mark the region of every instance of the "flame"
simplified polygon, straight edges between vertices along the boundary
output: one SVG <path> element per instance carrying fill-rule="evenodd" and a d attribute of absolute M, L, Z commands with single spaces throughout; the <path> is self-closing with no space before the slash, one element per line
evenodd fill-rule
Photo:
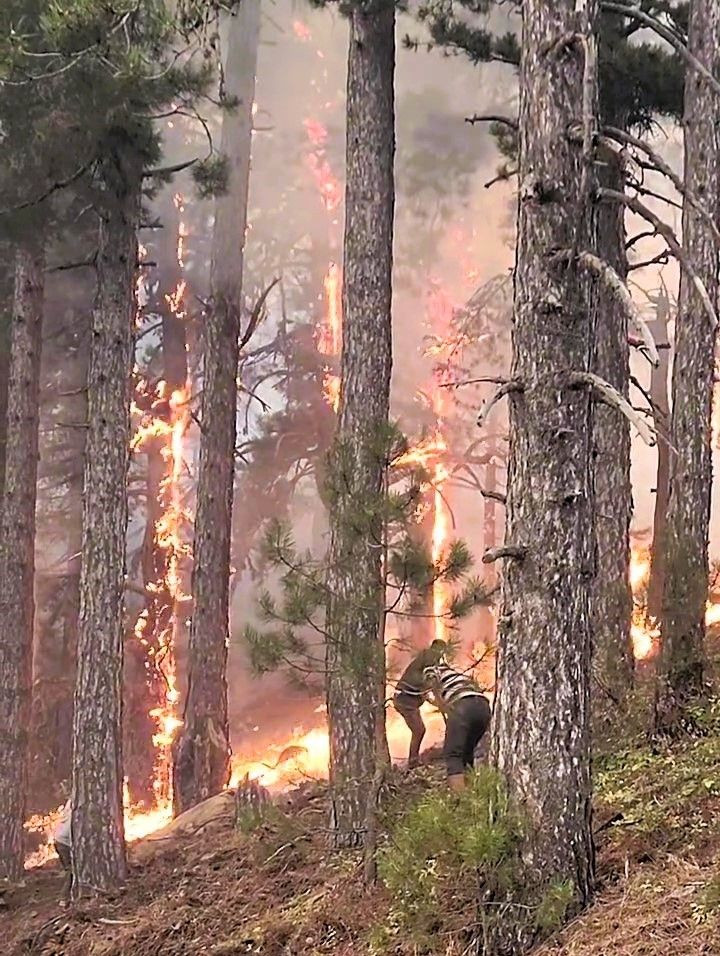
<path fill-rule="evenodd" d="M 296 19 L 293 23 L 293 29 L 295 36 L 303 42 L 308 42 L 311 38 L 311 32 L 307 25 Z"/>
<path fill-rule="evenodd" d="M 148 383 L 141 378 L 137 384 L 133 411 L 140 419 L 131 442 L 131 450 L 138 454 L 150 440 L 158 442 L 165 470 L 158 492 L 160 516 L 155 525 L 153 547 L 163 558 L 160 580 L 146 582 L 146 590 L 170 606 L 169 624 L 149 640 L 146 634 L 149 616 L 148 609 L 143 609 L 135 623 L 134 636 L 147 652 L 147 668 L 153 667 L 162 679 L 163 701 L 148 712 L 155 724 L 153 743 L 157 753 L 153 785 L 155 807 L 147 812 L 134 807 L 126 822 L 131 834 L 151 825 L 151 819 L 170 819 L 172 799 L 172 747 L 176 733 L 182 723 L 177 714 L 179 698 L 174 656 L 174 649 L 179 623 L 178 603 L 188 598 L 182 589 L 180 561 L 191 552 L 185 531 L 192 519 L 182 500 L 181 481 L 184 470 L 184 439 L 190 424 L 190 383 L 171 391 L 169 384 L 161 380 L 156 386 L 148 412 L 141 412 L 148 404 Z M 176 252 L 178 266 L 184 271 L 186 239 L 189 233 L 183 214 L 185 209 L 185 199 L 178 192 L 173 200 L 179 215 Z M 167 306 L 181 320 L 186 317 L 185 300 L 187 281 L 181 277 L 175 289 L 164 298 Z"/>
<path fill-rule="evenodd" d="M 633 609 L 631 623 L 631 638 L 635 660 L 644 660 L 654 656 L 659 647 L 660 631 L 658 622 L 647 614 L 646 598 L 651 566 L 651 553 L 649 548 L 635 543 L 631 548 L 629 575 L 630 584 L 633 597 Z"/>
<path fill-rule="evenodd" d="M 170 803 L 149 810 L 141 805 L 132 805 L 126 781 L 123 788 L 125 840 L 130 844 L 167 825 L 172 820 L 172 807 Z M 32 853 L 27 855 L 25 861 L 25 869 L 30 870 L 44 865 L 57 857 L 53 841 L 54 833 L 66 806 L 62 805 L 47 814 L 38 814 L 31 817 L 24 823 L 24 828 L 28 833 L 43 833 L 43 843 Z"/>
<path fill-rule="evenodd" d="M 651 564 L 651 552 L 648 547 L 633 545 L 631 549 L 631 557 L 629 573 L 634 602 L 633 614 L 631 624 L 631 635 L 635 659 L 642 660 L 655 656 L 659 648 L 661 640 L 661 632 L 660 623 L 653 617 L 648 616 L 645 605 L 645 597 L 649 580 Z M 706 604 L 705 621 L 706 628 L 720 623 L 720 604 L 709 598 Z"/>
<path fill-rule="evenodd" d="M 326 127 L 317 119 L 310 118 L 304 120 L 304 127 L 312 150 L 305 155 L 305 162 L 319 192 L 323 205 L 328 213 L 333 213 L 341 204 L 343 197 L 343 188 L 341 183 L 334 173 L 326 156 L 326 146 L 329 134 Z"/>

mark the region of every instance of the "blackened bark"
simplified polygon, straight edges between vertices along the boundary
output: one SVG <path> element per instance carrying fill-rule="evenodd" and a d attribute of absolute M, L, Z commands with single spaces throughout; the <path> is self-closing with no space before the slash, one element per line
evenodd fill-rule
<path fill-rule="evenodd" d="M 594 696 L 594 713 L 607 719 L 622 713 L 622 707 L 633 684 L 634 660 L 630 631 L 633 604 L 629 575 L 629 533 L 632 510 L 632 491 L 630 475 L 630 423 L 614 409 L 604 404 L 597 404 L 593 424 L 594 483 L 596 512 L 597 574 L 591 597 L 594 667 L 609 696 L 602 692 Z M 595 289 L 598 316 L 593 359 L 594 371 L 627 398 L 629 387 L 629 358 L 627 313 L 607 284 L 598 282 Z M 608 202 L 600 205 L 598 212 L 598 255 L 613 268 L 623 280 L 628 273 L 625 247 L 624 206 Z M 600 185 L 624 193 L 624 175 L 620 160 L 613 153 L 599 169 Z M 624 127 L 625 118 L 616 114 L 603 117 L 609 125 Z"/>
<path fill-rule="evenodd" d="M 39 398 L 45 258 L 42 238 L 38 237 L 32 245 L 19 247 L 16 252 L 15 285 L 11 331 L 11 353 L 7 405 L 7 435 L 4 490 L 0 531 L 0 728 L 0 878 L 21 879 L 24 867 L 22 838 L 28 776 L 30 701 L 34 612 L 34 558 L 39 419 Z"/>
<path fill-rule="evenodd" d="M 670 489 L 667 524 L 666 561 L 661 625 L 662 645 L 655 709 L 655 730 L 663 734 L 682 730 L 689 716 L 688 706 L 705 695 L 704 623 L 709 574 L 708 543 L 712 475 L 711 414 L 716 333 L 708 319 L 696 287 L 682 270 L 676 326 L 672 390 Z M 686 74 L 684 111 L 685 187 L 713 213 L 720 208 L 720 113 L 716 94 L 692 67 Z M 711 303 L 718 302 L 718 250 L 710 227 L 686 201 L 683 211 L 683 243 L 687 258 L 706 287 Z M 713 0 L 695 0 L 690 4 L 689 46 L 695 57 L 717 76 L 720 59 L 720 6 Z"/>
<path fill-rule="evenodd" d="M 540 897 L 551 883 L 568 881 L 574 896 L 568 914 L 585 904 L 593 891 L 594 862 L 591 819 L 589 699 L 591 657 L 590 590 L 594 569 L 594 525 L 591 462 L 592 424 L 591 399 L 586 391 L 568 388 L 570 370 L 589 370 L 593 357 L 594 312 L 587 280 L 572 264 L 558 265 L 554 250 L 596 249 L 596 225 L 590 199 L 593 184 L 591 165 L 584 166 L 582 148 L 568 140 L 567 129 L 582 123 L 584 45 L 567 41 L 581 29 L 574 0 L 524 0 L 520 92 L 520 187 L 511 373 L 524 390 L 511 397 L 506 542 L 528 549 L 523 560 L 508 559 L 504 566 L 503 605 L 499 626 L 498 687 L 493 724 L 492 758 L 528 819 L 521 850 L 523 904 Z M 507 919 L 498 919 L 491 928 L 498 953 L 521 954 L 532 942 L 538 929 L 513 906 Z M 592 28 L 596 22 L 597 4 L 581 4 Z M 595 65 L 587 72 L 593 88 L 598 85 Z"/>
<path fill-rule="evenodd" d="M 136 302 L 137 234 L 140 212 L 141 162 L 119 137 L 107 146 L 101 169 L 103 192 L 97 266 L 98 291 L 93 315 L 88 383 L 88 423 L 84 485 L 83 532 L 79 631 L 73 729 L 73 868 L 75 893 L 89 887 L 106 891 L 115 888 L 126 876 L 123 815 L 122 724 L 123 619 L 127 517 L 127 483 L 130 437 L 130 391 Z"/>
<path fill-rule="evenodd" d="M 222 149 L 231 162 L 228 194 L 217 204 L 211 281 L 213 298 L 205 326 L 202 428 L 192 580 L 193 613 L 188 654 L 188 691 L 183 726 L 176 751 L 174 786 L 175 810 L 179 813 L 220 791 L 229 782 L 229 737 L 226 672 L 229 619 L 230 542 L 232 519 L 236 425 L 238 343 L 241 326 L 243 265 L 252 133 L 252 111 L 260 27 L 260 0 L 245 0 L 229 19 L 228 51 L 225 75 L 227 94 L 237 98 L 239 106 L 223 118 Z"/>
<path fill-rule="evenodd" d="M 342 382 L 338 424 L 330 461 L 331 485 L 327 673 L 327 692 L 330 738 L 331 834 L 334 847 L 362 846 L 377 759 L 377 708 L 384 658 L 378 640 L 384 596 L 381 575 L 382 514 L 379 505 L 383 487 L 392 354 L 391 327 L 391 285 L 394 197 L 394 106 L 395 16 L 393 3 L 385 2 L 364 10 L 353 7 L 350 23 L 347 87 L 345 230 L 344 241 Z"/>
<path fill-rule="evenodd" d="M 669 498 L 670 458 L 669 412 L 670 406 L 668 391 L 669 379 L 669 347 L 659 349 L 660 363 L 651 373 L 650 397 L 653 404 L 654 425 L 659 437 L 657 444 L 657 462 L 651 562 L 647 591 L 647 616 L 655 621 L 660 621 L 662 610 L 662 597 L 664 585 L 666 553 L 666 524 Z M 669 345 L 668 336 L 669 304 L 664 292 L 658 304 L 656 321 L 650 324 L 651 331 L 658 346 Z"/>

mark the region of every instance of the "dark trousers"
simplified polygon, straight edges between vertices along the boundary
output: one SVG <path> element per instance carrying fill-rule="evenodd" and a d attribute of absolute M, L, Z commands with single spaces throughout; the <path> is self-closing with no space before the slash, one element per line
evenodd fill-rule
<path fill-rule="evenodd" d="M 449 708 L 443 752 L 448 776 L 460 775 L 474 766 L 474 750 L 489 727 L 491 712 L 489 701 L 483 696 L 470 696 L 459 700 Z"/>
<path fill-rule="evenodd" d="M 72 855 L 71 848 L 64 844 L 55 842 L 54 846 L 61 864 L 66 874 L 66 878 L 63 890 L 64 897 L 69 897 L 72 887 Z"/>

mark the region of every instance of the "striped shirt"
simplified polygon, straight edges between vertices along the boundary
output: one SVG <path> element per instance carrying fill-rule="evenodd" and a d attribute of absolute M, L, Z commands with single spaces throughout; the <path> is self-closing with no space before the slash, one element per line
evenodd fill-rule
<path fill-rule="evenodd" d="M 455 670 L 443 662 L 437 665 L 426 667 L 423 672 L 426 686 L 432 690 L 437 700 L 444 707 L 449 707 L 464 698 L 484 696 L 472 679 L 465 674 Z"/>

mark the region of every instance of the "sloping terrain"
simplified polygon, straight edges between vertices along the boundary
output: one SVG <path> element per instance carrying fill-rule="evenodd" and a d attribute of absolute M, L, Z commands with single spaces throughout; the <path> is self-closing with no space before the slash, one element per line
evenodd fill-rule
<path fill-rule="evenodd" d="M 291 956 L 367 956 L 382 952 L 404 956 L 430 952 L 435 956 L 460 956 L 468 945 L 450 934 L 439 912 L 436 943 L 431 950 L 419 947 L 410 935 L 385 936 L 384 950 L 372 947 L 390 911 L 390 900 L 381 886 L 368 893 L 362 889 L 362 862 L 355 855 L 333 856 L 326 851 L 325 793 L 322 784 L 307 784 L 249 833 L 237 830 L 229 814 L 196 832 L 151 848 L 141 844 L 131 850 L 131 875 L 126 890 L 115 899 L 89 901 L 67 909 L 59 904 L 63 876 L 54 864 L 29 875 L 27 885 L 6 898 L 1 951 L 10 955 L 32 953 L 60 956 L 186 956 L 190 954 Z M 714 717 L 706 726 L 706 735 L 655 754 L 642 742 L 599 759 L 596 773 L 599 889 L 595 905 L 537 951 L 539 956 L 706 956 L 720 953 L 720 726 Z M 435 763 L 407 775 L 395 770 L 389 781 L 390 820 L 425 791 L 442 786 L 442 771 Z"/>

